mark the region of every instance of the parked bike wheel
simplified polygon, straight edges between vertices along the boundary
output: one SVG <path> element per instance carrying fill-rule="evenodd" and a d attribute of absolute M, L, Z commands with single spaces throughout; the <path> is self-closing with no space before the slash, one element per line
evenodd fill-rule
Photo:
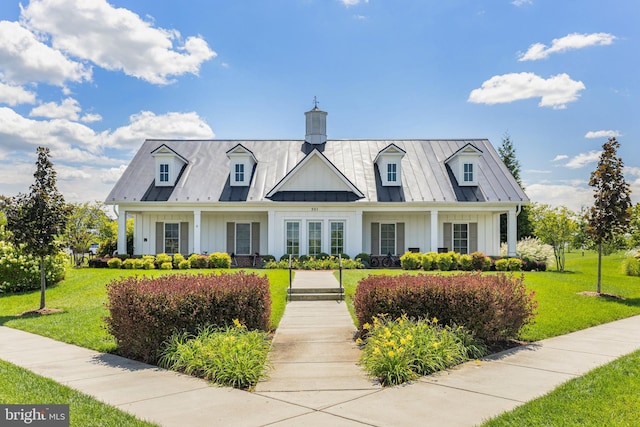
<path fill-rule="evenodd" d="M 393 262 L 392 258 L 386 257 L 384 259 L 383 257 L 382 263 L 383 267 L 388 268 L 392 266 Z"/>
<path fill-rule="evenodd" d="M 379 267 L 380 263 L 378 258 L 376 257 L 371 257 L 370 260 L 370 266 L 376 268 L 374 267 Z"/>

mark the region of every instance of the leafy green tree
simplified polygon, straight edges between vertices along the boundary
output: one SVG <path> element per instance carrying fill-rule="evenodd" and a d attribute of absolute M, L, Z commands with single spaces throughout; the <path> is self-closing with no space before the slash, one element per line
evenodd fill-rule
<path fill-rule="evenodd" d="M 97 242 L 99 238 L 99 230 L 103 227 L 103 223 L 109 220 L 104 210 L 104 205 L 98 202 L 92 204 L 85 201 L 85 203 L 70 204 L 71 211 L 66 229 L 65 238 L 66 242 L 73 253 L 74 259 L 78 265 L 82 255 L 88 252 L 91 244 Z"/>
<path fill-rule="evenodd" d="M 118 230 L 118 224 L 116 220 L 110 219 L 102 225 L 99 231 L 100 241 L 99 240 L 100 246 L 98 251 L 98 255 L 103 256 L 110 256 L 117 250 Z M 128 218 L 126 222 L 127 253 L 128 254 L 133 254 L 134 218 Z"/>
<path fill-rule="evenodd" d="M 583 255 L 585 250 L 590 248 L 592 245 L 592 243 L 587 232 L 587 227 L 588 223 L 587 218 L 588 211 L 583 207 L 580 212 L 576 217 L 576 231 L 571 241 L 570 247 L 577 250 L 581 250 Z"/>
<path fill-rule="evenodd" d="M 21 193 L 11 198 L 6 208 L 7 227 L 11 234 L 11 239 L 13 243 L 27 253 L 39 258 L 40 264 L 41 287 L 40 310 L 45 308 L 46 275 L 45 268 L 45 256 L 56 254 L 59 250 L 58 243 L 55 238 L 65 230 L 68 214 L 68 208 L 61 193 L 59 193 L 56 184 L 56 173 L 49 158 L 50 152 L 48 148 L 38 147 L 37 152 L 36 171 L 34 175 L 35 181 L 30 187 L 30 194 Z"/>
<path fill-rule="evenodd" d="M 577 229 L 577 224 L 571 211 L 565 207 L 551 207 L 547 204 L 537 205 L 532 206 L 531 210 L 533 222 L 534 232 L 539 239 L 553 247 L 557 271 L 564 271 L 565 265 L 565 249 L 570 243 Z"/>
<path fill-rule="evenodd" d="M 620 145 L 616 138 L 612 136 L 603 146 L 603 150 L 596 169 L 591 173 L 589 185 L 594 187 L 594 205 L 590 208 L 587 231 L 598 250 L 598 264 L 597 293 L 601 293 L 601 274 L 603 247 L 614 240 L 615 236 L 624 234 L 628 229 L 631 216 L 630 186 L 624 179 L 622 159 L 616 155 Z"/>
<path fill-rule="evenodd" d="M 635 248 L 640 247 L 640 203 L 636 203 L 633 207 L 631 212 L 631 216 L 629 226 L 629 235 L 627 245 L 630 248 Z"/>
<path fill-rule="evenodd" d="M 503 137 L 502 145 L 498 149 L 499 156 L 519 185 L 524 189 L 522 184 L 520 175 L 521 171 L 521 167 L 516 155 L 516 151 L 509 134 L 505 133 Z M 530 237 L 533 232 L 533 227 L 531 222 L 529 206 L 523 206 L 517 218 L 517 241 L 526 237 Z M 507 215 L 503 213 L 500 217 L 500 236 L 501 242 L 507 242 Z"/>

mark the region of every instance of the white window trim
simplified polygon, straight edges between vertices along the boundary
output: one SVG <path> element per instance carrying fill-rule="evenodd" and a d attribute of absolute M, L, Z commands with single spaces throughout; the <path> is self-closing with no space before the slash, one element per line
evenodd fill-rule
<path fill-rule="evenodd" d="M 236 250 L 236 255 L 251 255 L 251 250 L 252 250 L 251 246 L 252 240 L 252 227 L 250 221 L 249 223 L 245 222 L 236 222 L 235 225 L 235 233 L 234 239 L 235 237 L 234 247 Z M 248 225 L 249 231 L 249 249 L 248 253 L 242 253 L 238 252 L 238 225 Z"/>
<path fill-rule="evenodd" d="M 170 254 L 174 254 L 181 253 L 181 234 L 180 236 L 181 231 L 180 222 L 166 222 L 164 223 L 163 234 L 163 248 L 165 253 Z M 167 239 L 166 235 L 167 231 L 167 226 L 169 225 L 177 225 L 177 233 L 178 231 L 177 239 L 177 243 L 178 251 L 176 252 L 168 252 L 167 249 Z"/>
<path fill-rule="evenodd" d="M 244 183 L 246 174 L 245 168 L 245 164 L 243 163 L 236 163 L 234 169 L 234 181 L 237 183 Z M 242 178 L 240 179 L 237 178 Z"/>
<path fill-rule="evenodd" d="M 320 223 L 320 248 L 319 253 L 326 252 L 324 251 L 325 229 L 324 220 L 318 220 L 310 219 L 306 221 L 306 249 L 307 249 L 306 253 L 311 256 L 310 240 L 309 236 L 310 230 L 310 223 Z"/>
<path fill-rule="evenodd" d="M 329 219 L 328 222 L 327 232 L 328 232 L 328 254 L 337 256 L 339 254 L 331 254 L 332 248 L 332 234 L 331 227 L 333 223 L 342 223 L 342 251 L 339 253 L 346 253 L 347 227 L 347 221 L 343 219 Z"/>
<path fill-rule="evenodd" d="M 298 254 L 292 254 L 295 256 L 299 256 L 303 254 L 299 253 L 303 243 L 302 240 L 303 231 L 302 228 L 302 221 L 298 219 L 286 219 L 284 222 L 284 253 L 287 254 L 289 249 L 288 246 L 288 223 L 298 223 L 298 234 L 297 238 L 298 242 Z"/>
<path fill-rule="evenodd" d="M 383 225 L 392 225 L 394 226 L 394 230 L 393 247 L 392 255 L 395 255 L 397 250 L 397 224 L 396 222 L 390 223 L 392 222 L 381 222 L 379 225 L 379 244 L 378 248 L 381 253 L 381 255 L 388 255 L 388 250 L 385 254 L 382 248 L 382 229 Z"/>
<path fill-rule="evenodd" d="M 469 222 L 453 222 L 451 226 L 451 251 L 455 251 L 455 226 L 458 225 L 465 225 L 466 227 L 466 231 L 467 235 L 466 240 L 466 246 L 467 250 L 466 254 L 469 254 L 470 244 L 469 232 L 470 230 Z M 458 253 L 460 253 L 459 250 Z"/>

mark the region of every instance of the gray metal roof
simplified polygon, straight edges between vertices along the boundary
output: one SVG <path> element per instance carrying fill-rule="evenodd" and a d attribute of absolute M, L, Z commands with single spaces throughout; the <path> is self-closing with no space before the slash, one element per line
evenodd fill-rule
<path fill-rule="evenodd" d="M 316 148 L 365 196 L 358 201 L 437 202 L 473 201 L 498 202 L 529 202 L 528 198 L 512 176 L 489 141 L 485 139 L 465 140 L 330 140 Z M 191 202 L 270 201 L 265 195 L 315 148 L 301 140 L 146 140 L 106 199 L 107 203 L 150 201 Z M 188 161 L 175 186 L 163 189 L 154 186 L 155 160 L 150 154 L 164 144 Z M 459 187 L 445 161 L 469 143 L 481 151 L 478 161 L 478 187 Z M 406 152 L 401 164 L 402 187 L 382 187 L 374 161 L 379 152 L 392 144 Z M 226 153 L 239 144 L 250 151 L 257 160 L 249 187 L 231 187 L 229 183 L 230 161 Z M 323 199 L 295 196 L 294 200 L 319 200 Z M 289 201 L 283 196 L 271 200 Z"/>

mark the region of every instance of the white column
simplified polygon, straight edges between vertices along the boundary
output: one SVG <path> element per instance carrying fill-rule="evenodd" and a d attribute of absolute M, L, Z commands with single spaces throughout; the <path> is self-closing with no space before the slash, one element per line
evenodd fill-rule
<path fill-rule="evenodd" d="M 127 248 L 126 225 L 126 211 L 118 206 L 118 233 L 117 248 L 118 254 L 127 254 Z"/>
<path fill-rule="evenodd" d="M 194 214 L 194 230 L 193 253 L 200 254 L 201 252 L 201 209 L 194 209 L 193 216 Z"/>
<path fill-rule="evenodd" d="M 516 208 L 514 207 L 508 211 L 507 236 L 508 252 L 508 256 L 516 256 L 517 230 L 517 217 Z"/>
<path fill-rule="evenodd" d="M 275 241 L 275 214 L 273 210 L 268 210 L 268 219 L 267 242 L 267 253 L 274 256 L 279 256 L 275 252 L 276 248 L 275 247 L 276 242 Z"/>
<path fill-rule="evenodd" d="M 430 251 L 437 252 L 439 235 L 438 237 L 438 210 L 436 209 L 431 210 L 430 229 Z"/>
<path fill-rule="evenodd" d="M 357 209 L 355 213 L 355 223 L 351 225 L 354 229 L 354 232 L 349 234 L 354 236 L 353 242 L 349 242 L 349 246 L 353 252 L 348 255 L 354 256 L 360 253 L 365 252 L 363 249 L 363 212 L 361 209 Z"/>

